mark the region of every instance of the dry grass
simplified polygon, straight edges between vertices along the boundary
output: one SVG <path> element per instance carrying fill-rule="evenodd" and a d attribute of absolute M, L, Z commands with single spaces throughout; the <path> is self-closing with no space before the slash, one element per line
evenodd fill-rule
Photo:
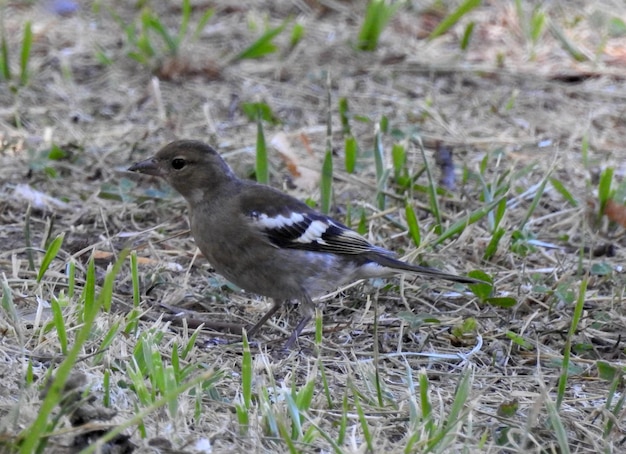
<path fill-rule="evenodd" d="M 4 25 L 11 49 L 18 49 L 24 20 L 32 20 L 34 37 L 29 84 L 14 91 L 0 81 L 0 269 L 4 284 L 0 336 L 0 450 L 9 452 L 39 412 L 44 384 L 64 357 L 49 302 L 61 300 L 70 348 L 80 326 L 78 293 L 68 298 L 67 263 L 76 264 L 78 290 L 83 286 L 89 256 L 95 257 L 97 283 L 101 286 L 107 268 L 126 245 L 138 249 L 141 289 L 140 320 L 133 325 L 133 283 L 128 261 L 115 281 L 112 310 L 99 313 L 67 388 L 85 392 L 66 400 L 45 452 L 74 452 L 113 428 L 126 428 L 109 448 L 141 452 L 210 452 L 303 452 L 566 452 L 620 452 L 625 439 L 623 400 L 626 320 L 623 299 L 623 233 L 597 216 L 597 176 L 602 168 L 614 167 L 616 181 L 623 179 L 626 96 L 623 74 L 625 37 L 609 33 L 610 18 L 626 16 L 621 2 L 552 2 L 541 7 L 590 60 L 577 63 L 548 30 L 532 47 L 513 8 L 493 1 L 478 8 L 442 37 L 428 42 L 423 36 L 437 12 L 409 9 L 393 19 L 376 53 L 358 52 L 352 47 L 364 9 L 360 2 L 254 2 L 235 8 L 218 0 L 215 14 L 197 40 L 183 43 L 179 57 L 158 67 L 159 78 L 126 56 L 121 30 L 102 6 L 108 6 L 129 23 L 140 12 L 120 2 L 99 2 L 100 8 L 60 17 L 39 5 L 13 3 L 5 8 Z M 124 173 L 125 168 L 173 138 L 200 138 L 217 145 L 240 175 L 251 175 L 256 127 L 237 108 L 241 102 L 267 101 L 283 124 L 265 127 L 268 137 L 284 131 L 302 161 L 320 167 L 325 149 L 327 70 L 332 79 L 336 215 L 342 218 L 350 205 L 355 226 L 361 208 L 367 216 L 368 239 L 453 273 L 479 269 L 494 277 L 498 296 L 512 296 L 518 303 L 510 310 L 486 304 L 465 290 L 407 278 L 354 285 L 325 299 L 323 342 L 315 342 L 315 326 L 306 329 L 298 350 L 285 355 L 279 348 L 299 317 L 285 309 L 254 338 L 249 356 L 237 335 L 206 329 L 191 337 L 200 322 L 252 323 L 266 310 L 270 302 L 234 291 L 197 253 L 188 235 L 184 202 L 159 183 Z M 507 187 L 503 238 L 490 261 L 481 258 L 494 233 L 485 217 L 437 247 L 427 193 L 412 194 L 424 240 L 417 251 L 407 235 L 403 197 L 392 184 L 384 216 L 375 208 L 374 125 L 384 115 L 404 135 L 420 134 L 431 160 L 437 140 L 454 147 L 458 189 L 440 198 L 445 228 L 485 205 L 486 188 Z M 181 384 L 198 377 L 213 380 L 180 393 L 176 408 L 140 399 L 132 374 L 135 366 L 151 391 L 150 374 L 137 362 L 139 345 L 170 366 L 174 347 L 194 345 L 180 364 L 188 368 Z M 276 39 L 280 52 L 259 60 L 228 60 L 261 34 L 267 20 L 273 27 L 292 15 L 307 31 L 302 42 L 289 52 L 287 33 Z M 351 112 L 373 121 L 350 123 L 362 151 L 355 174 L 343 173 L 341 128 L 336 110 L 338 98 L 347 97 Z M 318 191 L 293 187 L 283 159 L 272 155 L 272 182 L 299 197 L 317 199 Z M 514 239 L 548 173 L 566 187 L 578 204 L 572 205 L 549 183 L 525 224 L 526 242 Z M 40 283 L 35 279 L 47 242 L 64 231 L 63 248 Z M 587 279 L 582 317 L 572 337 L 568 336 L 582 279 Z M 567 341 L 572 350 L 563 402 L 555 409 Z M 418 146 L 406 139 L 410 175 L 424 166 Z M 152 5 L 167 25 L 178 27 L 180 10 Z M 468 20 L 476 23 L 469 50 L 462 54 L 458 44 Z M 59 161 L 46 158 L 53 144 L 69 153 Z M 184 321 L 167 308 L 190 311 Z M 103 351 L 99 347 L 110 332 L 117 333 Z M 388 134 L 383 141 L 388 153 L 395 140 Z M 603 366 L 616 373 L 614 381 L 601 373 Z M 95 58 L 99 50 L 111 60 L 107 65 Z M 469 320 L 477 326 L 464 332 L 460 327 Z"/>

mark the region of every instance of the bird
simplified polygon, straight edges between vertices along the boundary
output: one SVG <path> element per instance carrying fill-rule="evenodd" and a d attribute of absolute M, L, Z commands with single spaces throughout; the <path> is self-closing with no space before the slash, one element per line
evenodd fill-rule
<path fill-rule="evenodd" d="M 254 335 L 279 309 L 285 302 L 298 301 L 303 305 L 302 317 L 285 344 L 285 349 L 291 349 L 314 313 L 314 299 L 345 284 L 363 279 L 380 277 L 385 278 L 404 273 L 468 284 L 483 282 L 469 277 L 451 274 L 432 268 L 413 264 L 400 260 L 394 252 L 372 244 L 360 235 L 340 222 L 317 211 L 305 203 L 273 187 L 238 177 L 216 150 L 210 145 L 198 140 L 176 140 L 162 147 L 154 156 L 134 164 L 127 170 L 164 178 L 189 204 L 190 229 L 196 245 L 217 273 L 243 290 L 273 299 L 273 306 L 246 332 L 249 337 Z"/>

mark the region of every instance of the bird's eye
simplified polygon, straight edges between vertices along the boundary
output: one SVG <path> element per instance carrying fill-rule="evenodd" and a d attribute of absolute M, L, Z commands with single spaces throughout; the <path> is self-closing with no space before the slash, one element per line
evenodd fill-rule
<path fill-rule="evenodd" d="M 174 169 L 177 170 L 181 170 L 186 165 L 186 161 L 184 159 L 180 158 L 177 158 L 173 159 L 171 164 Z"/>

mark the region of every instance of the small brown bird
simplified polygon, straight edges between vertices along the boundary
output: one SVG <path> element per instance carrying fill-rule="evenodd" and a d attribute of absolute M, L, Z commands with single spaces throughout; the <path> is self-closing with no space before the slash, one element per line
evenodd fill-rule
<path fill-rule="evenodd" d="M 180 140 L 166 145 L 155 156 L 130 166 L 129 170 L 162 177 L 187 200 L 190 208 L 191 232 L 198 247 L 217 272 L 242 289 L 274 299 L 273 307 L 247 332 L 251 336 L 274 314 L 284 301 L 297 300 L 305 304 L 304 315 L 287 342 L 286 348 L 290 348 L 312 317 L 314 307 L 312 299 L 349 282 L 365 278 L 386 277 L 405 272 L 462 283 L 479 283 L 476 279 L 444 273 L 438 270 L 411 264 L 398 260 L 393 252 L 373 245 L 344 225 L 314 210 L 304 203 L 271 187 L 238 178 L 217 152 L 210 146 L 200 141 Z"/>

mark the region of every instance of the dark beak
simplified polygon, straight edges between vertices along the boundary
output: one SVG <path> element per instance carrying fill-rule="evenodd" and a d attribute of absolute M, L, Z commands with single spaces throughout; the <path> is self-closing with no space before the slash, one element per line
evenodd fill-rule
<path fill-rule="evenodd" d="M 159 176 L 164 176 L 157 160 L 153 157 L 134 164 L 127 170 L 137 172 L 150 175 Z"/>

